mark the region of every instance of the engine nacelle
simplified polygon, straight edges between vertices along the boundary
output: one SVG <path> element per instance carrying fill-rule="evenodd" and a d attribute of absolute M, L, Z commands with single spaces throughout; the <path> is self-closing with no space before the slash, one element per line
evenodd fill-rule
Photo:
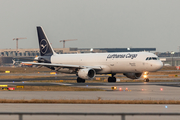
<path fill-rule="evenodd" d="M 139 79 L 141 77 L 142 73 L 124 73 L 122 74 L 129 78 L 134 79 Z"/>
<path fill-rule="evenodd" d="M 83 79 L 93 79 L 96 73 L 94 70 L 95 69 L 80 69 L 78 72 L 78 76 Z"/>

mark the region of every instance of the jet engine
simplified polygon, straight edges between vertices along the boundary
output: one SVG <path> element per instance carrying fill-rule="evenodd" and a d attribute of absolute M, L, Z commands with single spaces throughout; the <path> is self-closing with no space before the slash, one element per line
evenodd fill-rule
<path fill-rule="evenodd" d="M 83 79 L 93 79 L 96 73 L 94 70 L 95 69 L 80 69 L 78 72 L 78 77 L 82 78 Z"/>
<path fill-rule="evenodd" d="M 142 73 L 124 73 L 122 74 L 129 78 L 134 79 L 139 79 L 141 77 Z"/>

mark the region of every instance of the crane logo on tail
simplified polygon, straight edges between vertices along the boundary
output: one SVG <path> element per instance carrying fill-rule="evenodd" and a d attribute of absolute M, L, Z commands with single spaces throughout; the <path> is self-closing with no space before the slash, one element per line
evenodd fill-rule
<path fill-rule="evenodd" d="M 42 39 L 40 43 L 41 51 L 44 55 L 47 51 L 48 49 L 48 43 L 46 39 Z"/>

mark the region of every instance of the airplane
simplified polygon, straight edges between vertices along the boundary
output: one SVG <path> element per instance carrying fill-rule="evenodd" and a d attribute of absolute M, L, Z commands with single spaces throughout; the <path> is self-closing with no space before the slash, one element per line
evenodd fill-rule
<path fill-rule="evenodd" d="M 34 59 L 38 62 L 36 63 L 29 63 L 39 66 L 44 66 L 49 68 L 63 73 L 67 73 L 76 74 L 77 78 L 77 83 L 85 83 L 85 80 L 92 80 L 96 75 L 97 74 L 110 74 L 112 75 L 108 78 L 108 82 L 116 82 L 116 77 L 114 76 L 118 73 L 122 73 L 127 77 L 131 79 L 139 79 L 144 72 L 146 77 L 144 81 L 149 82 L 147 75 L 148 72 L 154 72 L 160 70 L 163 66 L 163 64 L 155 54 L 148 52 L 124 52 L 102 53 L 93 53 L 71 54 L 59 54 L 55 53 L 42 27 L 41 26 L 37 26 L 37 31 L 39 44 L 40 52 L 40 56 L 39 56 Z M 29 62 L 25 62 L 23 63 L 27 63 Z"/>

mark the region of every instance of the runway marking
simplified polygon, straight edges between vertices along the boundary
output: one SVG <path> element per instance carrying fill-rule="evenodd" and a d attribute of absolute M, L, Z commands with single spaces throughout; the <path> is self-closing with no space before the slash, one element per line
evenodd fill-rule
<path fill-rule="evenodd" d="M 71 85 L 73 84 L 61 83 L 57 83 L 55 84 L 64 85 Z"/>

